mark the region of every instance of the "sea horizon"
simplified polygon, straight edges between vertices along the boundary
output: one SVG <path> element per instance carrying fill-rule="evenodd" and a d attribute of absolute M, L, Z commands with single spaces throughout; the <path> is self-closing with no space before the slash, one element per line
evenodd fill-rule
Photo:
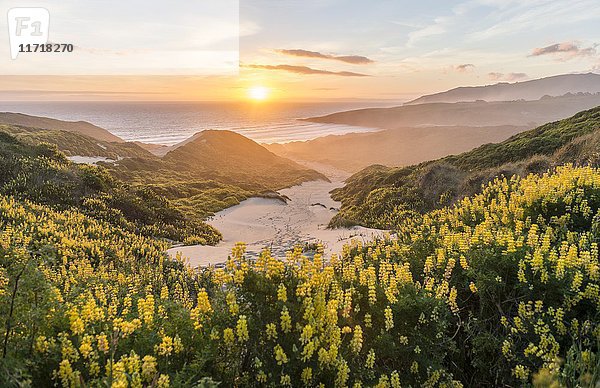
<path fill-rule="evenodd" d="M 322 136 L 376 131 L 381 129 L 346 125 L 315 123 L 301 120 L 307 118 L 325 115 L 347 110 L 395 106 L 403 102 L 384 100 L 365 100 L 337 102 L 322 101 L 316 102 L 281 102 L 267 106 L 260 104 L 220 101 L 197 101 L 193 102 L 149 101 L 36 101 L 0 103 L 0 111 L 47 117 L 60 120 L 75 121 L 85 121 L 105 129 L 127 141 L 136 141 L 152 144 L 174 145 L 204 130 L 231 130 L 263 144 L 311 140 Z"/>

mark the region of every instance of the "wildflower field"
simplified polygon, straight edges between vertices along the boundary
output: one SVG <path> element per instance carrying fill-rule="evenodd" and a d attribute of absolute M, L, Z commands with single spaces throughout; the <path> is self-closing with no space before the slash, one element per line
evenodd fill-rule
<path fill-rule="evenodd" d="M 245 260 L 243 243 L 235 247 L 224 269 L 193 269 L 165 255 L 166 243 L 136 234 L 71 210 L 59 211 L 8 196 L 0 196 L 0 339 L 2 343 L 0 386 L 128 387 L 207 386 L 350 386 L 354 387 L 548 385 L 586 386 L 598 382 L 599 303 L 600 171 L 589 167 L 562 166 L 543 175 L 496 179 L 479 193 L 454 205 L 405 219 L 393 236 L 367 243 L 356 241 L 326 262 L 318 253 L 313 259 L 303 257 L 300 248 L 284 258 L 274 258 L 266 251 L 255 261 Z"/>

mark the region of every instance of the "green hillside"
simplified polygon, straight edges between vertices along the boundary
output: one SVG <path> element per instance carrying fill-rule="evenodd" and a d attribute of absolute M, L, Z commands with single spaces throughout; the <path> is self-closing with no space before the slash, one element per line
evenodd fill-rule
<path fill-rule="evenodd" d="M 124 142 L 124 140 L 104 129 L 84 121 L 68 121 L 60 120 L 44 117 L 33 116 L 20 113 L 6 112 L 0 112 L 0 124 L 19 126 L 51 130 L 61 130 L 79 134 L 101 141 L 117 143 L 118 142 Z"/>
<path fill-rule="evenodd" d="M 600 107 L 471 152 L 399 170 L 375 165 L 355 175 L 344 190 L 361 185 L 352 195 L 360 197 L 362 188 L 377 183 L 367 194 L 368 211 L 359 215 L 394 226 L 394 233 L 367 242 L 356 239 L 326 261 L 318 251 L 313 257 L 304 257 L 300 247 L 277 259 L 267 250 L 252 260 L 246 258 L 243 242 L 236 245 L 223 268 L 190 268 L 178 257 L 171 260 L 164 251 L 171 245 L 163 237 L 205 238 L 203 224 L 184 218 L 168 199 L 115 178 L 119 167 L 132 174 L 132 166 L 145 160 L 165 169 L 160 174 L 194 175 L 195 163 L 174 169 L 180 159 L 123 158 L 132 165 L 106 164 L 107 168 L 73 163 L 53 145 L 28 143 L 0 130 L 0 387 L 261 387 L 265 386 L 402 387 L 485 387 L 490 386 L 583 387 L 600 385 L 600 169 L 588 165 L 598 165 Z M 186 158 L 224 163 L 217 153 L 200 156 L 191 151 L 210 142 L 212 149 L 227 149 L 211 138 L 196 137 Z M 223 168 L 236 169 L 249 155 L 241 154 Z M 273 157 L 262 153 L 255 165 Z M 566 162 L 589 166 L 552 166 Z M 469 189 L 477 192 L 458 201 Z"/>
<path fill-rule="evenodd" d="M 70 130 L 36 128 L 17 125 L 0 125 L 0 133 L 7 133 L 22 142 L 31 145 L 46 143 L 55 144 L 61 152 L 70 157 L 82 156 L 107 158 L 112 161 L 96 163 L 104 167 L 115 179 L 166 198 L 188 217 L 200 220 L 218 211 L 237 204 L 251 196 L 277 196 L 274 191 L 314 179 L 327 179 L 324 175 L 274 154 L 253 141 L 231 131 L 203 131 L 161 158 L 154 155 L 136 143 L 106 141 L 91 137 L 72 129 L 73 123 L 49 119 L 53 128 L 61 128 L 61 123 Z M 28 116 L 28 122 L 45 123 L 44 118 Z M 8 116 L 0 114 L 0 122 Z"/>
<path fill-rule="evenodd" d="M 114 142 L 95 139 L 80 133 L 67 131 L 60 129 L 46 129 L 13 125 L 6 125 L 0 124 L 0 132 L 5 132 L 26 143 L 34 145 L 44 142 L 54 144 L 67 156 L 76 156 L 103 157 L 115 160 L 123 158 L 134 157 L 153 158 L 153 155 L 135 143 L 125 142 Z"/>
<path fill-rule="evenodd" d="M 260 185 L 267 189 L 276 190 L 298 184 L 308 180 L 321 179 L 328 180 L 325 176 L 315 171 L 302 166 L 290 160 L 278 156 L 251 140 L 234 132 L 221 130 L 209 130 L 198 133 L 183 145 L 166 154 L 163 159 L 172 169 L 180 171 L 185 170 L 195 175 L 208 177 L 229 183 L 251 183 Z"/>
<path fill-rule="evenodd" d="M 483 145 L 471 151 L 408 167 L 397 167 L 371 166 L 350 177 L 343 188 L 333 190 L 333 198 L 342 202 L 342 209 L 331 222 L 332 226 L 355 224 L 383 228 L 394 228 L 400 218 L 407 214 L 424 212 L 450 204 L 463 197 L 478 192 L 481 185 L 499 175 L 510 176 L 514 174 L 525 175 L 531 172 L 543 172 L 554 164 L 571 163 L 580 164 L 595 163 L 598 159 L 598 148 L 592 147 L 600 141 L 600 107 L 575 114 L 567 119 L 547 124 L 513 136 L 500 143 Z"/>
<path fill-rule="evenodd" d="M 231 131 L 211 130 L 198 133 L 160 159 L 156 158 L 129 158 L 122 160 L 115 166 L 108 166 L 113 174 L 123 180 L 148 187 L 173 201 L 187 213 L 203 218 L 213 213 L 236 204 L 252 196 L 276 196 L 275 191 L 307 181 L 318 179 L 328 180 L 325 176 L 311 169 L 302 166 L 288 159 L 277 156 L 255 142 Z"/>
<path fill-rule="evenodd" d="M 236 247 L 224 269 L 192 269 L 164 254 L 167 244 L 132 233 L 73 210 L 58 211 L 0 194 L 0 337 L 2 344 L 0 363 L 0 387 L 91 386 L 181 387 L 202 386 L 405 386 L 451 387 L 476 386 L 595 386 L 599 381 L 600 364 L 598 351 L 599 311 L 598 219 L 600 210 L 600 171 L 590 168 L 561 167 L 542 176 L 496 180 L 477 195 L 455 205 L 402 221 L 396 236 L 365 243 L 356 241 L 326 263 L 319 254 L 309 260 L 298 249 L 282 261 L 265 252 L 255 261 L 245 260 L 243 244 Z"/>
<path fill-rule="evenodd" d="M 220 234 L 213 228 L 197 219 L 191 218 L 177 209 L 165 198 L 146 188 L 128 185 L 111 176 L 105 168 L 88 165 L 80 165 L 73 163 L 54 145 L 42 142 L 36 145 L 25 143 L 0 129 L 0 193 L 63 210 L 75 208 L 90 216 L 107 221 L 128 231 L 156 237 L 162 237 L 178 241 L 216 243 L 220 238 Z"/>

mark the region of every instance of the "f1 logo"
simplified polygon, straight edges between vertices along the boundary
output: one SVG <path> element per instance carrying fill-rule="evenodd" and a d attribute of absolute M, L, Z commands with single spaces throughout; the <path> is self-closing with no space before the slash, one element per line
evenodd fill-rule
<path fill-rule="evenodd" d="M 20 46 L 26 44 L 45 44 L 48 42 L 49 22 L 50 17 L 49 12 L 46 8 L 36 7 L 20 8 L 13 8 L 8 11 L 8 23 L 11 53 L 11 58 L 15 61 L 20 51 Z"/>

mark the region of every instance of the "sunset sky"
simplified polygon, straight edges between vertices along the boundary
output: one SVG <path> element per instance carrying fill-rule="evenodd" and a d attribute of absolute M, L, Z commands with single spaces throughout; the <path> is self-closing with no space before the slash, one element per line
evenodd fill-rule
<path fill-rule="evenodd" d="M 341 0 L 242 0 L 240 10 L 240 76 L 89 77 L 85 76 L 57 77 L 2 77 L 0 84 L 0 100 L 86 99 L 91 100 L 242 100 L 261 89 L 269 100 L 357 99 L 402 100 L 458 86 L 520 81 L 564 73 L 600 71 L 600 3 L 596 0 L 473 0 L 469 1 Z"/>

